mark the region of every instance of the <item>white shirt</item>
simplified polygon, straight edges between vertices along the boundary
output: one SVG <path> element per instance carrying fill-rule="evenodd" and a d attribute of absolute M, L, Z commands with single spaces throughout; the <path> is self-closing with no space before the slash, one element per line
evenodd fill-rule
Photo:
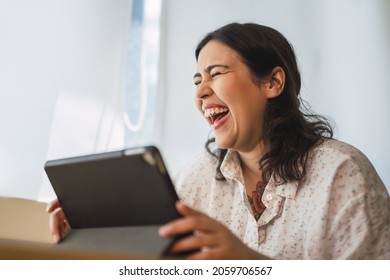
<path fill-rule="evenodd" d="M 239 159 L 236 152 L 228 151 L 220 169 L 227 180 L 221 181 L 215 179 L 215 171 L 217 164 L 217 159 L 205 152 L 190 165 L 184 168 L 175 180 L 175 185 L 180 199 L 190 206 L 207 214 L 225 225 L 249 247 L 269 257 L 279 259 L 390 259 L 390 199 L 386 188 L 368 159 L 357 149 L 347 144 L 334 140 L 327 140 L 311 152 L 307 162 L 307 174 L 305 180 L 277 185 L 273 177 L 267 185 L 262 198 L 266 208 L 258 221 L 255 220 L 248 201 Z"/>

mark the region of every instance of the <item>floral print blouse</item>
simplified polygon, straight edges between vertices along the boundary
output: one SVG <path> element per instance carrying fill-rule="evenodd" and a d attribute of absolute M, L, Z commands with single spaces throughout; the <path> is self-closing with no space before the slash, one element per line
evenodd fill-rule
<path fill-rule="evenodd" d="M 217 160 L 206 152 L 202 154 L 193 162 L 182 169 L 175 181 L 175 187 L 181 200 L 190 206 L 207 214 L 225 225 L 248 246 L 262 254 L 275 259 L 390 259 L 390 200 L 388 192 L 369 160 L 357 149 L 348 144 L 335 140 L 326 140 L 310 153 L 307 163 L 307 174 L 305 180 L 289 182 L 285 184 L 277 184 L 272 177 L 266 186 L 262 198 L 265 209 L 261 216 L 256 220 L 246 193 L 237 152 L 228 151 L 220 168 L 226 180 L 222 181 L 214 179 Z"/>

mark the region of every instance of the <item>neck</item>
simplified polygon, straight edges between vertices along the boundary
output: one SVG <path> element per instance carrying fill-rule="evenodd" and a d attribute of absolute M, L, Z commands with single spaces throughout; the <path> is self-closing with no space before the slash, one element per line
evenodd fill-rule
<path fill-rule="evenodd" d="M 260 172 L 258 163 L 260 159 L 265 153 L 267 149 L 263 143 L 258 143 L 252 148 L 244 151 L 242 150 L 237 151 L 239 155 L 241 163 L 242 169 L 254 174 L 259 174 Z"/>
<path fill-rule="evenodd" d="M 254 152 L 244 153 L 239 152 L 241 166 L 243 173 L 249 175 L 253 176 L 257 176 L 261 175 L 259 168 L 258 162 L 261 156 L 262 155 L 258 152 Z"/>
<path fill-rule="evenodd" d="M 247 192 L 252 190 L 256 185 L 257 182 L 262 180 L 262 172 L 260 171 L 258 162 L 264 153 L 264 148 L 263 150 L 260 144 L 253 149 L 245 152 L 239 151 L 238 152 L 240 159 L 243 175 Z"/>

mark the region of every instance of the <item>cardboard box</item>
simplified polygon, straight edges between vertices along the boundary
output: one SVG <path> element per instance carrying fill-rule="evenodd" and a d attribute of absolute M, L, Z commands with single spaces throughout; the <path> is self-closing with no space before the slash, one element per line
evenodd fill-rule
<path fill-rule="evenodd" d="M 53 243 L 54 239 L 51 237 L 49 229 L 49 215 L 46 211 L 46 204 L 44 203 L 26 199 L 4 197 L 0 197 L 0 238 L 24 241 L 38 242 L 47 244 Z"/>

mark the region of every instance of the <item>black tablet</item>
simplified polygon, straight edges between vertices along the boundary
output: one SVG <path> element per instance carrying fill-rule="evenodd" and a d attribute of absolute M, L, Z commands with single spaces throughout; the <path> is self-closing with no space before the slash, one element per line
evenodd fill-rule
<path fill-rule="evenodd" d="M 178 199 L 172 183 L 159 150 L 153 146 L 147 146 L 110 152 L 46 161 L 45 170 L 67 218 L 72 228 L 121 227 L 125 226 L 158 225 L 164 224 L 181 216 L 175 208 L 175 203 Z"/>

